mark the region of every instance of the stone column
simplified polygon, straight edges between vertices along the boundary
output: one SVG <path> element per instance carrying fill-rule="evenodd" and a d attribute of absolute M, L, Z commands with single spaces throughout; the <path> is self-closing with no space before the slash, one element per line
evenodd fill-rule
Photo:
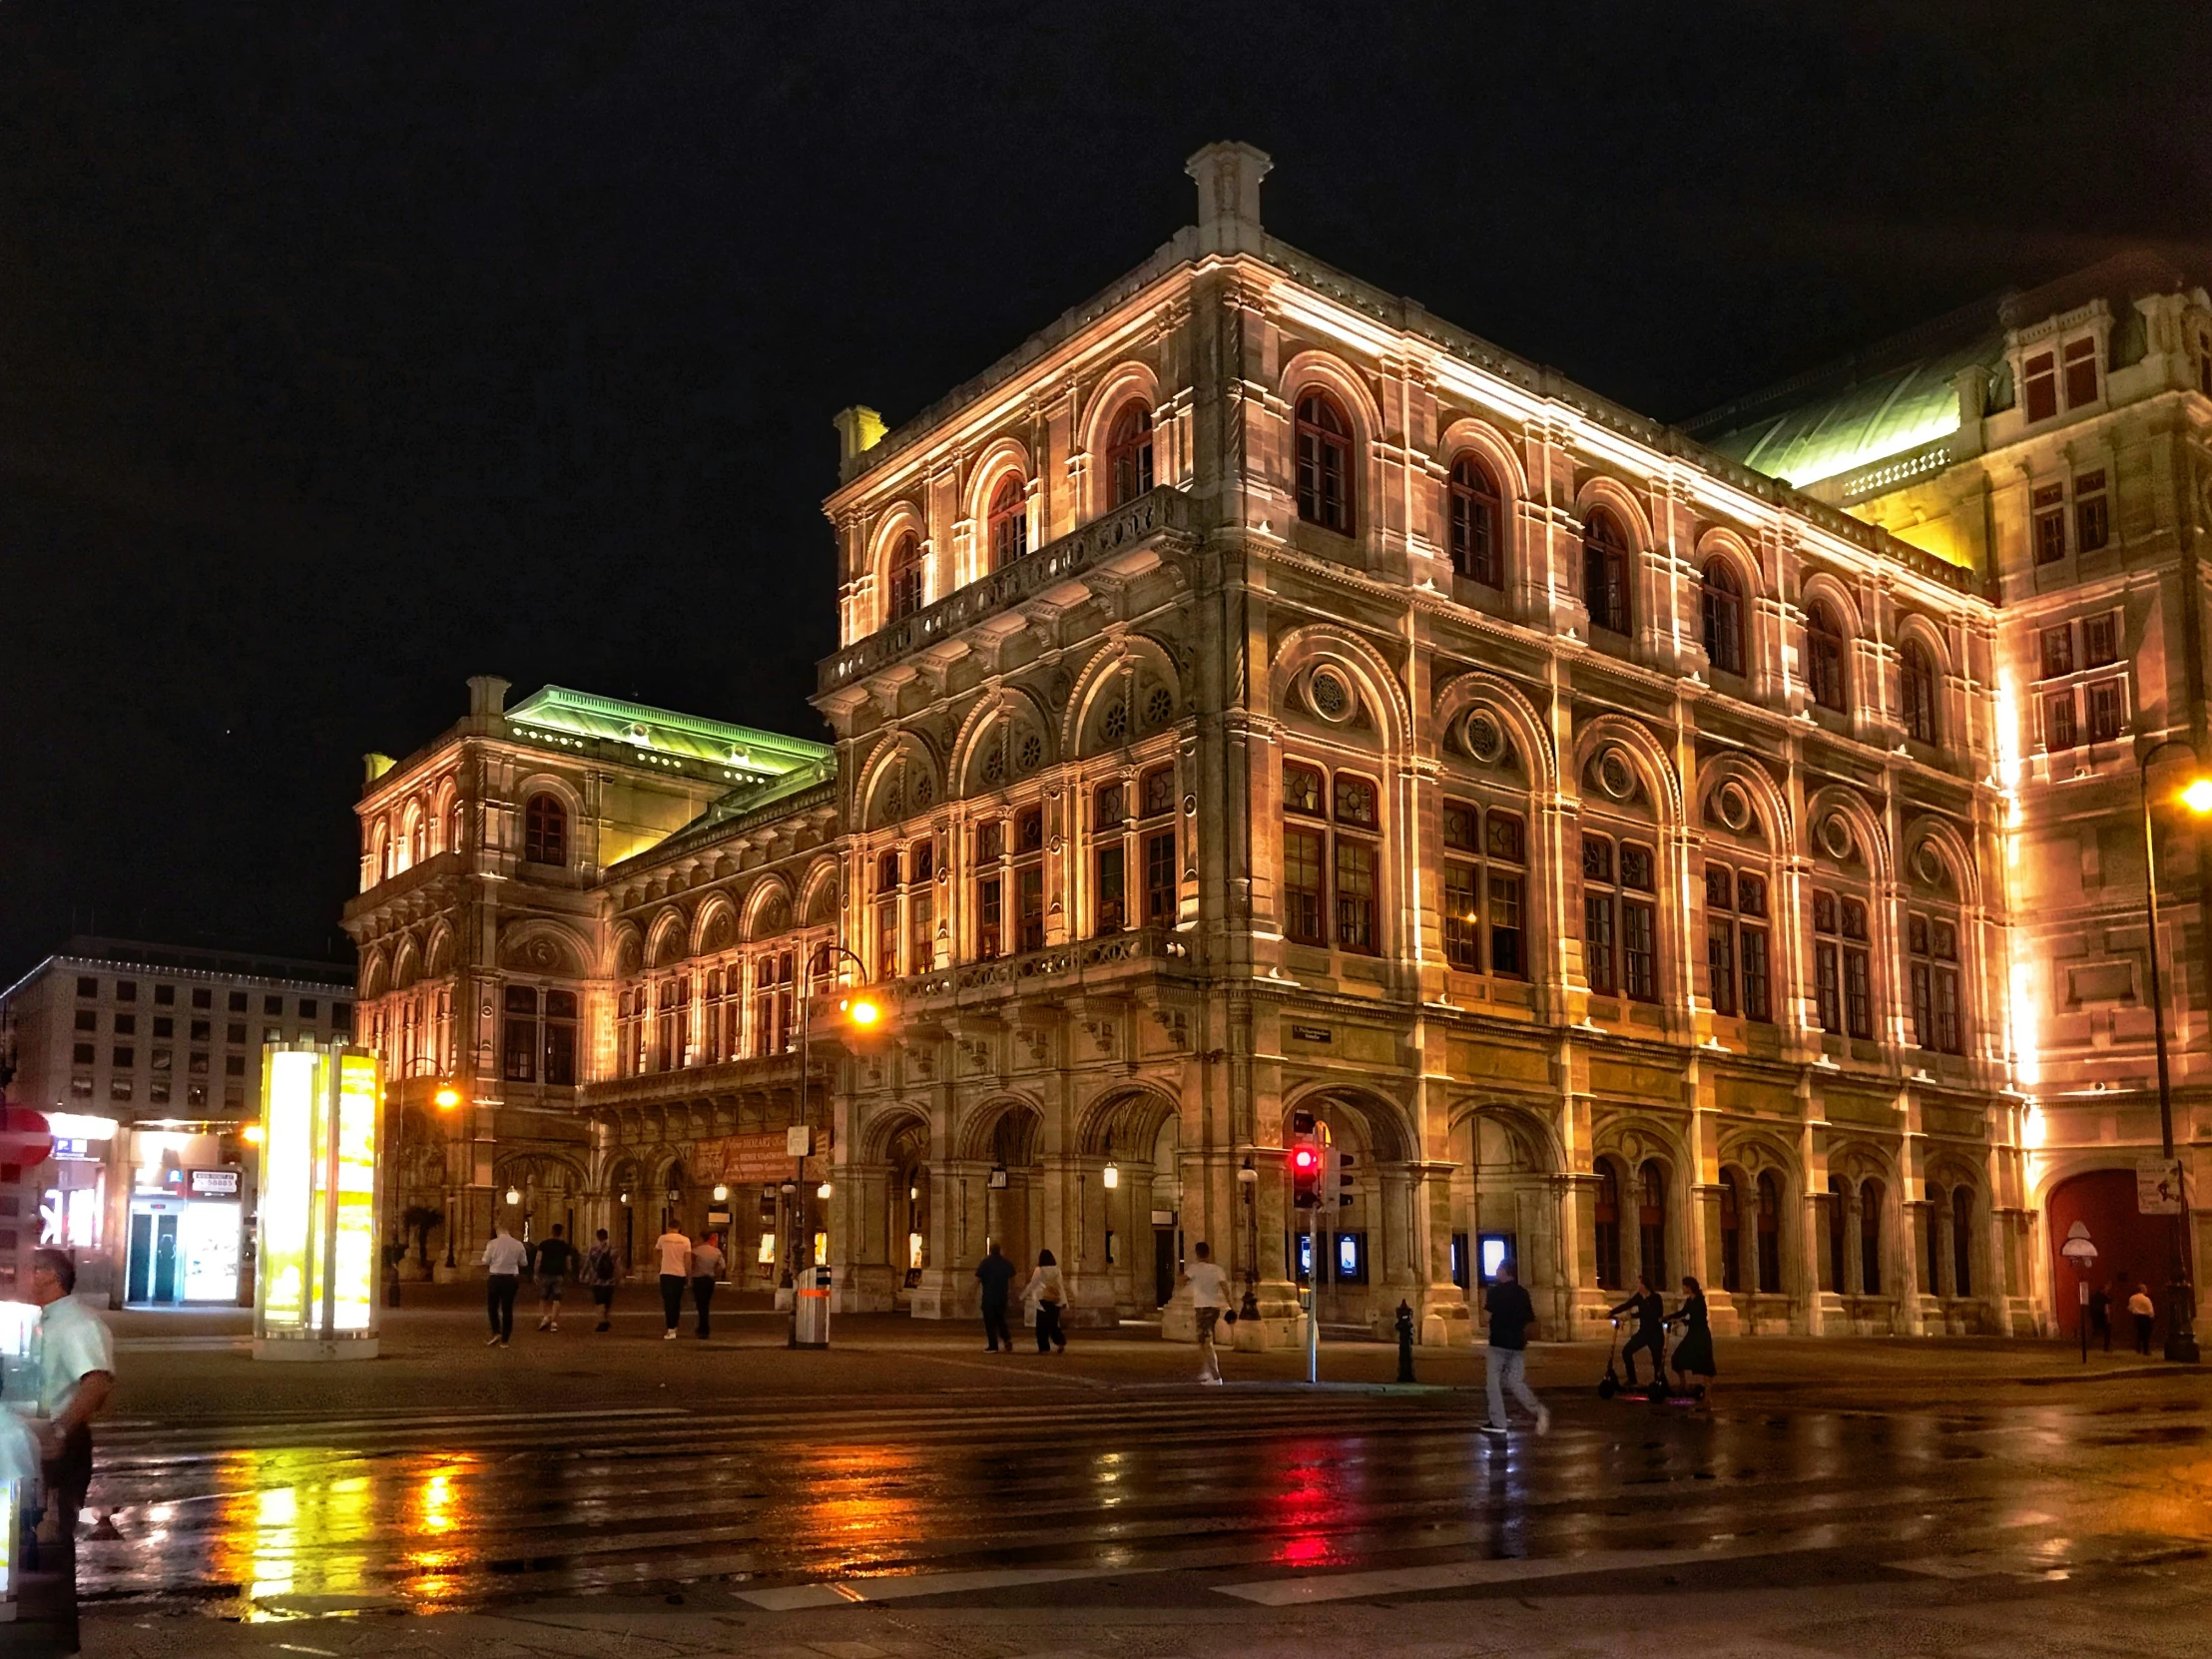
<path fill-rule="evenodd" d="M 1451 1279 L 1450 1251 L 1453 1231 L 1452 1182 L 1456 1166 L 1448 1162 L 1430 1161 L 1407 1167 L 1411 1180 L 1409 1207 L 1414 1222 L 1413 1259 L 1419 1270 L 1413 1297 L 1418 1341 L 1424 1346 L 1468 1347 L 1475 1334 L 1467 1297 Z"/>

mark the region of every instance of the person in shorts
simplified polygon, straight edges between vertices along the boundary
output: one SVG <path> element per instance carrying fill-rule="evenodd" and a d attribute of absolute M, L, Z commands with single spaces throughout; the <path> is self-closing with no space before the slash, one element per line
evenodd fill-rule
<path fill-rule="evenodd" d="M 619 1273 L 619 1262 L 612 1249 L 608 1230 L 600 1229 L 586 1259 L 585 1276 L 599 1314 L 596 1330 L 603 1333 L 610 1329 L 612 1304 Z"/>
<path fill-rule="evenodd" d="M 576 1254 L 574 1248 L 565 1238 L 563 1225 L 556 1224 L 551 1229 L 549 1237 L 537 1246 L 534 1266 L 541 1302 L 540 1331 L 559 1332 L 559 1315 L 566 1283 L 576 1270 Z"/>
<path fill-rule="evenodd" d="M 1223 1383 L 1216 1344 L 1217 1327 L 1222 1317 L 1231 1307 L 1225 1270 L 1212 1261 L 1209 1244 L 1202 1241 L 1193 1246 L 1197 1260 L 1187 1270 L 1186 1277 L 1192 1288 L 1202 1366 L 1199 1382 L 1217 1386 Z"/>

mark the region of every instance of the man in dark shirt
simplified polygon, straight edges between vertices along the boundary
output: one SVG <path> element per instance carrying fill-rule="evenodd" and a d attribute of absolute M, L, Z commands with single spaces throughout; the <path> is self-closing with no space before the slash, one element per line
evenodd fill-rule
<path fill-rule="evenodd" d="M 1515 1265 L 1509 1260 L 1501 1264 L 1486 1292 L 1485 1304 L 1489 1319 L 1488 1352 L 1486 1366 L 1489 1418 L 1479 1428 L 1486 1435 L 1503 1438 L 1508 1431 L 1504 1394 L 1507 1389 L 1534 1415 L 1537 1434 L 1548 1433 L 1549 1413 L 1525 1383 L 1525 1350 L 1528 1334 L 1536 1324 L 1535 1311 L 1527 1292 L 1518 1284 Z"/>
<path fill-rule="evenodd" d="M 573 1246 L 565 1239 L 563 1226 L 556 1224 L 551 1229 L 550 1236 L 536 1247 L 534 1269 L 541 1296 L 540 1331 L 559 1331 L 558 1320 L 567 1278 L 574 1272 L 575 1254 Z"/>
<path fill-rule="evenodd" d="M 1625 1314 L 1634 1313 L 1636 1328 L 1622 1355 L 1627 1373 L 1627 1387 L 1637 1386 L 1636 1357 L 1639 1352 L 1648 1352 L 1651 1357 L 1654 1382 L 1663 1381 L 1665 1356 L 1664 1343 L 1664 1304 L 1647 1275 L 1639 1275 L 1638 1292 L 1609 1310 L 1610 1317 L 1617 1321 Z"/>
<path fill-rule="evenodd" d="M 994 1241 L 974 1274 L 979 1284 L 981 1312 L 989 1352 L 1013 1352 L 1007 1322 L 1010 1283 L 1016 1269 Z"/>

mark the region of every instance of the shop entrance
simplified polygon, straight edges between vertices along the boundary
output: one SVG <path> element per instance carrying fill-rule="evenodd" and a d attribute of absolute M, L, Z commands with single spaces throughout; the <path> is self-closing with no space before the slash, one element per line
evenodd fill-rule
<path fill-rule="evenodd" d="M 127 1300 L 136 1303 L 152 1302 L 166 1304 L 177 1302 L 177 1252 L 180 1217 L 175 1214 L 155 1214 L 137 1213 L 133 1215 Z"/>

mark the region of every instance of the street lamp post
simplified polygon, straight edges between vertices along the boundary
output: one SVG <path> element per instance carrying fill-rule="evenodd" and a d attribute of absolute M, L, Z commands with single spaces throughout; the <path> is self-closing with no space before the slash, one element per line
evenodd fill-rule
<path fill-rule="evenodd" d="M 789 1188 L 792 1198 L 789 1212 L 796 1237 L 792 1239 L 785 1259 L 794 1289 L 790 1346 L 798 1347 L 799 1301 L 808 1288 L 805 1275 L 811 1267 L 811 1216 L 802 1163 L 798 1180 Z M 805 962 L 800 1001 L 801 1049 L 798 1113 L 799 1125 L 811 1130 L 811 1032 L 814 989 L 814 961 L 812 956 Z M 818 949 L 831 954 L 830 960 L 849 959 L 865 981 L 866 964 L 850 947 L 829 942 Z M 870 1022 L 874 1016 L 873 1004 L 866 1005 Z"/>
<path fill-rule="evenodd" d="M 2156 745 L 2139 759 L 2138 772 L 2146 865 L 2146 903 L 2149 994 L 2153 1012 L 2155 1053 L 2163 1160 L 2171 1164 L 2175 1157 L 2170 1078 L 2159 953 L 2158 883 L 2152 802 L 2148 784 L 2149 765 L 2165 747 L 2185 747 L 2195 756 L 2195 746 L 2177 738 Z M 2164 1357 L 2177 1363 L 2196 1363 L 2200 1356 L 2193 1328 L 2194 1297 L 2186 1179 L 2179 1184 L 2179 1210 L 2174 1219 L 2172 1279 L 2169 1289 L 2169 1327 Z M 2199 817 L 2212 813 L 2212 778 L 2198 776 L 2179 797 Z"/>
<path fill-rule="evenodd" d="M 1256 1199 L 1259 1176 L 1252 1157 L 1248 1155 L 1237 1173 L 1247 1218 L 1248 1246 L 1246 1256 L 1246 1284 L 1238 1317 L 1244 1321 L 1257 1321 L 1259 1314 L 1256 1292 L 1258 1280 L 1258 1237 Z"/>

